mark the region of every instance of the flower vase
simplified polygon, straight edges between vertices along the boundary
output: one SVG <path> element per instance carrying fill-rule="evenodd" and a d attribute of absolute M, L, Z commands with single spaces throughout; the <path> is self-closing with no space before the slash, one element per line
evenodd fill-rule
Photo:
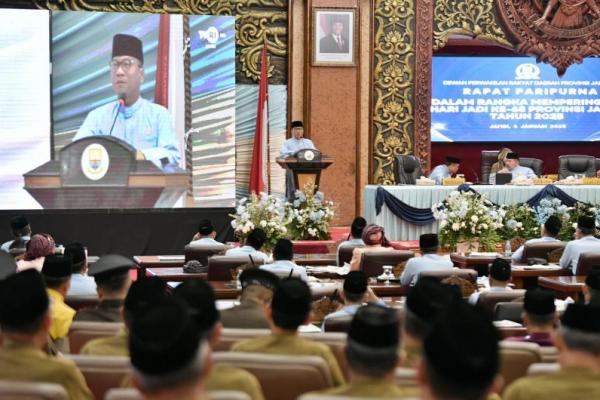
<path fill-rule="evenodd" d="M 471 252 L 475 252 L 478 251 L 479 247 L 479 242 L 476 240 L 469 239 L 471 240 L 459 241 L 456 246 L 458 253 L 467 255 L 471 253 Z"/>

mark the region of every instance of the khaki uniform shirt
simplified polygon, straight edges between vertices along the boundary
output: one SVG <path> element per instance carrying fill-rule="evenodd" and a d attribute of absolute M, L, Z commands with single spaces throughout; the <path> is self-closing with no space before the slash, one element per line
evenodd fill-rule
<path fill-rule="evenodd" d="M 264 316 L 263 309 L 261 305 L 249 300 L 245 300 L 239 305 L 232 308 L 221 311 L 220 319 L 223 327 L 228 328 L 259 329 L 268 329 L 270 328 L 268 323 Z"/>
<path fill-rule="evenodd" d="M 75 321 L 83 321 L 106 322 L 122 322 L 121 311 L 124 301 L 122 300 L 104 300 L 100 302 L 96 308 L 89 308 L 78 311 L 75 317 Z"/>
<path fill-rule="evenodd" d="M 297 335 L 283 334 L 271 334 L 271 335 L 259 337 L 242 341 L 233 345 L 231 351 L 271 354 L 319 356 L 323 358 L 329 367 L 335 387 L 346 382 L 336 359 L 329 347 L 324 344 L 299 338 Z"/>
<path fill-rule="evenodd" d="M 114 336 L 95 339 L 90 341 L 83 346 L 79 354 L 85 355 L 108 356 L 129 356 L 128 337 L 127 329 L 123 328 Z"/>
<path fill-rule="evenodd" d="M 208 377 L 206 378 L 204 386 L 206 391 L 238 391 L 246 393 L 252 400 L 264 400 L 262 389 L 257 378 L 248 371 L 226 365 L 214 365 Z"/>
<path fill-rule="evenodd" d="M 64 302 L 64 298 L 61 293 L 53 289 L 47 289 L 48 295 L 50 299 L 50 304 L 52 319 L 52 325 L 50 328 L 49 333 L 52 340 L 57 340 L 67 336 L 74 317 L 76 312 Z"/>
<path fill-rule="evenodd" d="M 63 386 L 71 400 L 82 400 L 93 399 L 93 395 L 87 386 L 84 377 L 71 360 L 50 356 L 33 346 L 25 344 L 5 343 L 0 350 L 0 379 L 7 380 L 30 382 L 41 382 L 54 383 Z"/>
<path fill-rule="evenodd" d="M 410 397 L 419 398 L 419 392 L 418 388 L 403 388 L 378 378 L 372 378 L 360 382 L 344 384 L 338 387 L 316 392 L 311 393 L 313 394 L 350 397 L 364 397 L 389 399 L 402 397 L 403 398 Z"/>
<path fill-rule="evenodd" d="M 506 390 L 503 397 L 504 400 L 547 400 L 600 399 L 600 373 L 591 371 L 584 368 L 563 368 L 557 373 L 539 376 L 527 377 L 519 379 L 510 385 Z"/>

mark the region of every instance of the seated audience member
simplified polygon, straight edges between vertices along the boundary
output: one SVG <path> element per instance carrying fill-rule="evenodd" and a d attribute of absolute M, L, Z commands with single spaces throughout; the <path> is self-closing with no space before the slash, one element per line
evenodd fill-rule
<path fill-rule="evenodd" d="M 340 243 L 337 250 L 337 265 L 340 265 L 339 255 L 341 247 L 354 246 L 364 246 L 364 243 L 362 239 L 362 232 L 367 224 L 364 218 L 359 216 L 354 219 L 351 226 L 351 231 L 348 239 Z"/>
<path fill-rule="evenodd" d="M 12 256 L 4 252 L 0 252 L 0 280 L 1 280 L 15 273 L 16 273 L 16 263 Z"/>
<path fill-rule="evenodd" d="M 263 252 L 261 250 L 267 238 L 265 232 L 259 228 L 255 228 L 247 237 L 244 245 L 238 248 L 233 248 L 226 251 L 225 255 L 230 256 L 249 256 L 254 263 L 266 263 L 270 258 Z"/>
<path fill-rule="evenodd" d="M 487 183 L 494 184 L 495 182 L 495 175 L 498 171 L 502 170 L 505 166 L 504 162 L 505 162 L 507 154 L 512 153 L 512 150 L 508 148 L 502 148 L 501 150 L 500 148 L 497 158 L 497 162 L 496 162 L 491 166 L 490 171 L 490 175 L 489 182 Z M 494 179 L 492 182 L 492 177 L 494 177 Z"/>
<path fill-rule="evenodd" d="M 65 303 L 65 297 L 70 286 L 72 269 L 72 262 L 70 257 L 55 255 L 50 255 L 45 258 L 42 270 L 42 275 L 46 283 L 48 295 L 50 299 L 51 303 L 50 309 L 52 318 L 52 325 L 49 332 L 51 339 L 55 342 L 67 336 L 76 311 Z"/>
<path fill-rule="evenodd" d="M 308 280 L 306 269 L 303 267 L 296 265 L 293 260 L 293 245 L 291 241 L 287 239 L 279 239 L 277 242 L 273 251 L 273 256 L 274 262 L 270 264 L 261 265 L 260 269 L 268 271 L 275 274 L 280 278 L 292 277 L 296 277 L 306 281 Z"/>
<path fill-rule="evenodd" d="M 581 216 L 578 220 L 575 235 L 575 240 L 568 242 L 558 264 L 563 268 L 570 268 L 574 275 L 581 253 L 586 252 L 600 252 L 600 239 L 598 239 L 594 236 L 596 232 L 595 219 L 594 217 L 586 216 Z"/>
<path fill-rule="evenodd" d="M 497 331 L 491 320 L 478 310 L 464 302 L 460 301 L 454 303 L 439 316 L 424 340 L 424 346 L 423 357 L 418 368 L 417 377 L 421 391 L 421 399 L 432 400 L 437 399 L 442 400 L 484 400 L 489 396 L 500 391 L 503 380 L 499 373 L 500 358 Z"/>
<path fill-rule="evenodd" d="M 388 241 L 385 237 L 385 235 L 383 227 L 372 224 L 366 226 L 363 230 L 362 237 L 365 247 L 354 249 L 352 258 L 350 264 L 350 270 L 359 270 L 362 257 L 362 254 L 366 252 L 372 252 L 392 250 Z"/>
<path fill-rule="evenodd" d="M 125 324 L 125 328 L 118 332 L 115 336 L 95 339 L 90 341 L 83 346 L 80 353 L 86 355 L 109 356 L 129 356 L 127 344 L 129 334 L 127 329 L 130 329 L 134 319 L 139 313 L 160 303 L 166 296 L 167 287 L 165 282 L 157 277 L 139 280 L 131 285 L 123 306 L 122 319 Z"/>
<path fill-rule="evenodd" d="M 2 332 L 2 346 L 0 350 L 0 380 L 34 382 L 38 383 L 43 382 L 59 384 L 64 387 L 70 399 L 84 400 L 93 398 L 83 376 L 72 361 L 61 357 L 53 357 L 41 350 L 46 348 L 48 333 L 52 324 L 52 318 L 49 308 L 50 303 L 43 280 L 38 272 L 33 269 L 14 274 L 0 282 L 0 328 Z"/>
<path fill-rule="evenodd" d="M 349 318 L 353 317 L 359 308 L 365 303 L 378 303 L 380 306 L 385 304 L 379 299 L 377 297 L 368 285 L 368 278 L 363 271 L 350 271 L 346 276 L 344 280 L 343 289 L 340 295 L 344 303 L 344 307 L 337 311 L 330 314 L 326 315 L 323 321 L 323 326 L 325 325 L 325 321 L 340 318 Z"/>
<path fill-rule="evenodd" d="M 189 244 L 195 246 L 203 246 L 210 245 L 208 246 L 218 245 L 222 245 L 222 243 L 215 240 L 216 232 L 213 226 L 211 221 L 207 219 L 202 219 L 199 224 L 198 231 L 194 236 L 192 240 Z"/>
<path fill-rule="evenodd" d="M 460 165 L 460 159 L 452 156 L 448 156 L 445 163 L 435 166 L 429 176 L 429 178 L 435 181 L 436 185 L 442 185 L 443 179 L 451 177 L 457 173 L 459 169 Z"/>
<path fill-rule="evenodd" d="M 185 304 L 174 299 L 164 298 L 153 307 L 149 308 L 136 317 L 131 327 L 131 334 L 128 342 L 133 370 L 133 384 L 142 394 L 145 399 L 152 400 L 164 399 L 195 400 L 204 398 L 204 382 L 211 369 L 210 350 L 206 342 L 202 337 Z"/>
<path fill-rule="evenodd" d="M 26 249 L 23 259 L 17 261 L 17 270 L 21 271 L 32 268 L 36 269 L 39 272 L 41 272 L 45 257 L 55 253 L 55 242 L 51 235 L 42 233 L 33 235 L 29 241 L 27 242 Z"/>
<path fill-rule="evenodd" d="M 350 382 L 335 388 L 328 389 L 319 393 L 323 395 L 340 396 L 344 398 L 366 397 L 373 398 L 396 398 L 416 394 L 401 388 L 395 384 L 395 371 L 399 362 L 400 330 L 400 325 L 397 311 L 378 305 L 371 304 L 359 308 L 356 313 L 350 325 L 345 348 L 345 355 L 350 373 Z"/>
<path fill-rule="evenodd" d="M 430 277 L 426 277 L 419 280 L 415 286 L 411 287 L 406 298 L 404 313 L 404 319 L 402 325 L 402 349 L 404 354 L 403 367 L 415 368 L 420 360 L 422 352 L 423 339 L 429 332 L 435 318 L 453 302 L 462 300 L 458 291 L 454 290 L 451 286 L 443 284 L 437 279 Z"/>
<path fill-rule="evenodd" d="M 586 304 L 596 307 L 600 307 L 600 266 L 596 266 L 588 272 L 585 282 L 585 285 L 583 291 Z"/>
<path fill-rule="evenodd" d="M 513 152 L 507 154 L 504 163 L 505 164 L 504 168 L 498 171 L 498 173 L 512 173 L 512 179 L 515 179 L 521 176 L 530 179 L 538 178 L 537 177 L 532 169 L 528 167 L 524 167 L 520 165 L 520 158 L 518 154 Z"/>
<path fill-rule="evenodd" d="M 526 293 L 524 299 L 523 323 L 527 330 L 527 335 L 523 337 L 513 337 L 506 339 L 512 341 L 519 341 L 536 343 L 541 346 L 555 346 L 552 337 L 555 331 L 554 327 L 557 320 L 554 293 L 550 291 L 541 289 L 529 289 Z"/>
<path fill-rule="evenodd" d="M 202 337 L 206 339 L 209 346 L 213 349 L 219 344 L 222 326 L 219 320 L 219 311 L 216 307 L 214 290 L 207 282 L 199 280 L 188 280 L 179 285 L 174 291 L 173 295 L 186 303 L 191 308 L 191 314 Z M 226 390 L 240 391 L 249 395 L 252 400 L 260 400 L 264 398 L 260 384 L 254 375 L 242 369 L 222 364 L 215 364 L 205 380 L 205 389 L 209 391 Z"/>
<path fill-rule="evenodd" d="M 118 255 L 104 255 L 98 259 L 98 261 L 91 266 L 88 273 L 95 282 L 96 292 L 100 301 L 97 307 L 80 310 L 76 313 L 75 321 L 117 322 L 121 322 L 123 319 L 122 315 L 123 305 L 129 289 L 131 285 L 131 277 L 129 271 L 134 265 L 133 261 L 125 257 Z"/>
<path fill-rule="evenodd" d="M 310 289 L 304 281 L 296 278 L 287 278 L 280 281 L 274 293 L 271 305 L 267 306 L 265 312 L 271 328 L 271 335 L 259 337 L 242 341 L 233 345 L 231 351 L 258 353 L 293 355 L 309 355 L 322 357 L 329 366 L 334 385 L 344 384 L 344 377 L 335 357 L 327 345 L 300 338 L 297 334 L 298 327 L 310 322 L 312 299 Z"/>
<path fill-rule="evenodd" d="M 27 244 L 29 241 L 29 239 L 21 238 L 16 238 L 10 245 L 8 250 L 8 254 L 10 254 L 15 260 L 19 260 L 23 259 L 24 256 L 27 249 Z"/>
<path fill-rule="evenodd" d="M 14 241 L 20 239 L 25 242 L 30 241 L 31 232 L 31 228 L 27 219 L 23 216 L 15 216 L 10 219 L 10 230 L 12 235 L 14 239 L 3 243 L 0 247 L 0 251 L 8 253 L 11 245 Z"/>
<path fill-rule="evenodd" d="M 511 280 L 512 272 L 510 263 L 506 260 L 501 258 L 496 258 L 491 264 L 489 272 L 489 288 L 480 289 L 480 291 L 472 293 L 469 299 L 469 303 L 473 305 L 477 304 L 480 295 L 482 291 L 495 291 L 501 292 L 513 289 L 509 285 Z"/>
<path fill-rule="evenodd" d="M 557 237 L 562 227 L 562 222 L 560 218 L 555 215 L 551 215 L 541 227 L 541 237 L 528 240 L 515 251 L 512 256 L 512 260 L 516 262 L 526 262 L 527 260 L 522 260 L 525 245 L 536 243 L 551 242 L 556 242 L 561 241 Z"/>
<path fill-rule="evenodd" d="M 72 243 L 65 246 L 64 255 L 66 257 L 71 257 L 73 265 L 71 280 L 71 285 L 67 294 L 67 296 L 81 296 L 83 295 L 96 296 L 96 285 L 93 278 L 88 275 L 88 266 L 86 250 L 84 246 L 80 243 Z"/>
<path fill-rule="evenodd" d="M 419 245 L 422 256 L 410 258 L 406 263 L 405 267 L 400 277 L 400 281 L 401 285 L 413 285 L 417 282 L 420 273 L 424 271 L 445 270 L 449 270 L 454 267 L 452 262 L 448 256 L 442 256 L 437 254 L 439 247 L 438 235 L 433 233 L 429 234 L 422 234 L 419 239 Z"/>
<path fill-rule="evenodd" d="M 513 383 L 504 391 L 503 400 L 543 400 L 600 399 L 600 308 L 579 304 L 569 304 L 561 319 L 561 325 L 554 337 L 559 354 L 560 371 L 554 374 L 521 378 Z"/>
<path fill-rule="evenodd" d="M 243 271 L 239 277 L 242 288 L 240 303 L 232 308 L 221 311 L 221 323 L 226 328 L 263 329 L 268 329 L 269 325 L 264 313 L 264 306 L 272 301 L 273 292 L 279 281 L 278 277 L 270 272 L 256 268 L 251 268 Z"/>

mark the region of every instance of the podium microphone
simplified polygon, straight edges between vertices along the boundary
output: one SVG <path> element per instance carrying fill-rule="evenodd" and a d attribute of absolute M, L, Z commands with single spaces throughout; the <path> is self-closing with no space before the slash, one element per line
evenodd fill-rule
<path fill-rule="evenodd" d="M 108 136 L 111 136 L 117 119 L 119 114 L 122 110 L 125 105 L 125 94 L 120 94 L 118 100 L 118 107 L 112 125 L 108 134 Z"/>

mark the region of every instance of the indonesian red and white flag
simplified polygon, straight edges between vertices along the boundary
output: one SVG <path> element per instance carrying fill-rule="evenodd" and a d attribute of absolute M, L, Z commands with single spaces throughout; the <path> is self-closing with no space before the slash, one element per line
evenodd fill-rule
<path fill-rule="evenodd" d="M 249 190 L 250 193 L 254 192 L 258 194 L 265 191 L 265 184 L 268 180 L 267 175 L 268 145 L 267 147 L 269 117 L 268 119 L 268 87 L 267 64 L 266 42 L 261 53 L 261 67 L 259 85 L 259 92 L 256 123 L 255 134 L 250 171 Z"/>

